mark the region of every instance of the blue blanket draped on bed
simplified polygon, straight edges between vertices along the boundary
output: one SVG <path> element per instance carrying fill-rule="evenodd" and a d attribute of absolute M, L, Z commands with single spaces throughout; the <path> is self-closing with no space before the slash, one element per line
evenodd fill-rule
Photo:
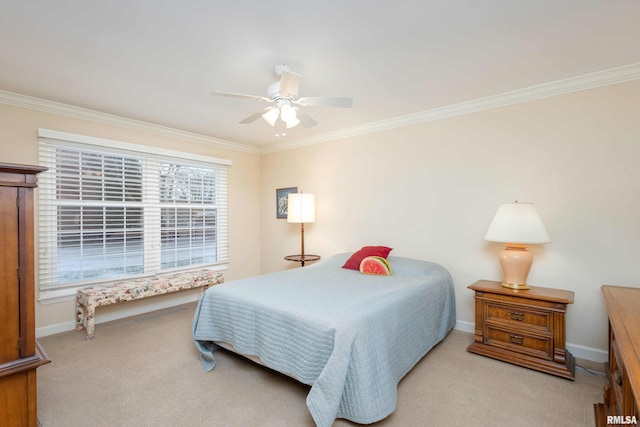
<path fill-rule="evenodd" d="M 229 342 L 239 352 L 246 355 L 257 355 L 266 366 L 289 375 L 301 382 L 312 386 L 306 401 L 315 423 L 321 427 L 330 426 L 337 417 L 360 423 L 370 423 L 383 419 L 396 409 L 397 383 L 432 347 L 444 338 L 455 322 L 455 306 L 453 284 L 449 273 L 437 264 L 400 257 L 388 257 L 394 273 L 390 276 L 361 275 L 358 271 L 341 269 L 349 254 L 340 254 L 311 266 L 221 284 L 208 289 L 199 302 L 193 322 L 193 337 L 206 371 L 215 367 L 214 351 L 219 347 L 213 341 Z"/>

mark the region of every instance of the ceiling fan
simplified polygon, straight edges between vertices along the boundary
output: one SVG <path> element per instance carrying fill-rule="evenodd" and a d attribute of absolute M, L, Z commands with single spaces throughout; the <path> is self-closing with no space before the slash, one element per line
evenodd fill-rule
<path fill-rule="evenodd" d="M 262 111 L 255 113 L 240 121 L 241 124 L 250 124 L 261 117 L 273 127 L 279 118 L 284 122 L 287 128 L 292 128 L 300 124 L 307 129 L 318 123 L 307 114 L 300 110 L 298 106 L 307 107 L 333 107 L 348 108 L 352 107 L 354 101 L 349 97 L 298 97 L 298 87 L 302 79 L 301 75 L 290 71 L 289 67 L 285 64 L 275 65 L 274 71 L 280 80 L 268 86 L 267 91 L 268 97 L 216 91 L 212 91 L 210 95 L 254 100 L 275 104 Z"/>

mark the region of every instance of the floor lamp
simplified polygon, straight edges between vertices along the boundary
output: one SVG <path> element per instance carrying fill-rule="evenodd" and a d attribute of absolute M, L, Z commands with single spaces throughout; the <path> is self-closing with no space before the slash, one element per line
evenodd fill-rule
<path fill-rule="evenodd" d="M 304 246 L 304 224 L 315 222 L 315 198 L 313 194 L 301 193 L 290 193 L 288 196 L 288 202 L 287 223 L 301 223 L 301 250 L 300 255 L 305 255 Z"/>

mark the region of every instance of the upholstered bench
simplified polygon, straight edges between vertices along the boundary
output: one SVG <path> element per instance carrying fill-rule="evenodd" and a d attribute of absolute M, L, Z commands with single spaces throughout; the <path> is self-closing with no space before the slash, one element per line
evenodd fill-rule
<path fill-rule="evenodd" d="M 124 281 L 102 286 L 94 286 L 78 289 L 76 297 L 76 331 L 86 330 L 86 340 L 94 339 L 95 317 L 95 310 L 97 306 L 102 306 L 180 291 L 202 287 L 206 289 L 210 286 L 221 283 L 225 280 L 220 272 L 209 270 L 200 270 L 196 271 L 182 272 Z"/>

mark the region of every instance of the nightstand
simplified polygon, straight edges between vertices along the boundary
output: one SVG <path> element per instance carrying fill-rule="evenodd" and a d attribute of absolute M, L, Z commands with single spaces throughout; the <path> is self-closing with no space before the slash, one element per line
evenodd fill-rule
<path fill-rule="evenodd" d="M 568 304 L 572 304 L 575 294 L 571 291 L 531 286 L 529 290 L 515 290 L 503 287 L 500 282 L 481 280 L 468 287 L 475 291 L 475 327 L 474 342 L 466 349 L 471 352 L 572 380 L 575 378 L 575 363 L 573 355 L 565 348 L 565 316 Z"/>

